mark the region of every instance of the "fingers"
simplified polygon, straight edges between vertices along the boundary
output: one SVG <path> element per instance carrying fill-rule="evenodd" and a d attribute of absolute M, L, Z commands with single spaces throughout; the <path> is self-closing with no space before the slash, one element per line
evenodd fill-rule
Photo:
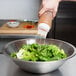
<path fill-rule="evenodd" d="M 51 11 L 53 15 L 53 19 L 55 17 L 58 9 L 59 1 L 58 0 L 54 1 L 56 0 L 47 0 L 49 1 L 45 0 L 44 0 L 41 5 L 41 6 L 40 10 L 38 14 L 39 14 L 39 18 L 44 12 L 49 11 Z"/>
<path fill-rule="evenodd" d="M 53 9 L 47 8 L 42 8 L 39 12 L 39 18 L 44 12 L 49 11 L 53 12 L 52 13 L 52 18 L 54 18 L 56 16 L 58 8 L 51 8 Z"/>
<path fill-rule="evenodd" d="M 46 10 L 46 8 L 42 8 L 39 12 L 39 18 Z"/>
<path fill-rule="evenodd" d="M 52 12 L 52 18 L 54 18 L 56 16 L 57 10 L 51 9 L 42 8 L 39 12 L 39 18 L 44 12 L 48 11 Z"/>

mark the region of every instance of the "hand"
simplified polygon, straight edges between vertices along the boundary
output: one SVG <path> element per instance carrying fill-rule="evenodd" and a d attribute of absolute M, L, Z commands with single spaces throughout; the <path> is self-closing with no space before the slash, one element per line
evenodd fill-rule
<path fill-rule="evenodd" d="M 60 0 L 42 0 L 42 2 L 41 7 L 39 12 L 39 16 L 41 16 L 44 12 L 49 10 L 50 11 L 53 13 L 53 19 L 55 17 L 58 9 L 58 7 Z"/>

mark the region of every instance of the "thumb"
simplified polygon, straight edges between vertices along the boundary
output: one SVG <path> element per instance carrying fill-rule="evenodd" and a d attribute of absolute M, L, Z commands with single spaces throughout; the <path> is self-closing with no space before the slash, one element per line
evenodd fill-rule
<path fill-rule="evenodd" d="M 44 8 L 42 8 L 39 12 L 39 17 L 44 13 L 46 9 Z"/>

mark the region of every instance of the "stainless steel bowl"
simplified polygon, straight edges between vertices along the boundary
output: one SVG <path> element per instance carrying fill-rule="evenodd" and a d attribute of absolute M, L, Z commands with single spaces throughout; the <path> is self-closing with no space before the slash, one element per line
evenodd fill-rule
<path fill-rule="evenodd" d="M 8 57 L 9 57 L 22 69 L 26 71 L 28 71 L 34 73 L 45 73 L 53 71 L 59 68 L 65 61 L 74 56 L 75 56 L 76 52 L 76 48 L 71 44 L 70 43 L 59 40 L 53 39 L 20 39 L 22 40 L 17 40 L 10 42 L 9 43 L 5 45 L 4 50 L 4 54 Z M 17 59 L 11 58 L 10 55 L 13 51 L 14 52 L 18 51 L 23 44 L 31 44 L 32 43 L 46 44 L 50 45 L 48 44 L 54 44 L 58 46 L 63 49 L 64 49 L 65 53 L 69 56 L 67 58 L 60 60 L 55 61 L 43 62 L 38 61 L 38 62 L 29 61 L 25 61 Z"/>

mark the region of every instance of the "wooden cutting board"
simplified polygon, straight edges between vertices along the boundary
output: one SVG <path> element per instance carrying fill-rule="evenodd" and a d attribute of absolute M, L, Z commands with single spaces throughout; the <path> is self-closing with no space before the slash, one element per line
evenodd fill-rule
<path fill-rule="evenodd" d="M 7 23 L 6 23 L 0 27 L 0 34 L 37 34 L 37 23 L 33 24 L 35 23 L 32 24 L 36 27 L 29 29 L 31 28 L 28 29 L 23 27 L 24 25 L 28 25 L 30 23 L 26 22 L 20 22 L 19 26 L 17 27 L 12 27 L 14 28 L 9 27 Z"/>

